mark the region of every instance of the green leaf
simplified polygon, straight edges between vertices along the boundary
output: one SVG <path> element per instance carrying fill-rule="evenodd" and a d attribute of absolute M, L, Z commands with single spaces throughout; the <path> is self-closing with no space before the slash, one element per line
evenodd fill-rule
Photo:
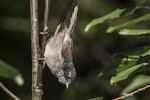
<path fill-rule="evenodd" d="M 103 97 L 95 97 L 97 98 L 87 99 L 90 100 L 103 100 Z"/>
<path fill-rule="evenodd" d="M 120 64 L 117 69 L 117 73 L 123 72 L 123 71 L 128 69 L 136 65 L 139 60 L 138 59 L 124 58 L 123 58 L 121 63 Z"/>
<path fill-rule="evenodd" d="M 126 57 L 129 58 L 137 59 L 141 57 L 150 56 L 150 46 L 141 46 L 143 47 L 139 47 L 133 50 L 130 50 L 125 52 L 117 53 L 113 55 L 113 59 L 117 59 L 120 58 L 118 59 Z"/>
<path fill-rule="evenodd" d="M 120 17 L 121 13 L 125 11 L 125 9 L 116 9 L 116 10 L 102 17 L 98 18 L 95 19 L 88 24 L 85 29 L 85 32 L 87 32 L 91 29 L 90 28 L 96 25 L 104 22 L 105 20 L 110 19 L 116 18 Z"/>
<path fill-rule="evenodd" d="M 124 9 L 116 9 L 110 13 L 102 17 L 98 18 L 95 19 L 90 22 L 86 27 L 84 31 L 87 32 L 94 26 L 100 24 L 109 19 L 112 19 L 117 18 L 123 16 L 128 16 L 132 14 L 137 10 L 141 8 L 147 8 L 145 6 L 142 6 L 138 7 Z"/>
<path fill-rule="evenodd" d="M 125 94 L 130 92 L 134 90 L 144 86 L 150 84 L 150 76 L 143 75 L 139 75 L 126 87 L 125 88 L 122 92 L 122 94 Z"/>
<path fill-rule="evenodd" d="M 117 31 L 118 31 L 125 28 L 129 28 L 140 22 L 145 21 L 150 21 L 150 14 L 146 14 L 146 15 L 140 17 L 133 20 L 127 22 L 123 24 L 117 26 L 113 26 L 109 27 L 106 31 L 108 33 L 110 33 L 116 30 Z"/>
<path fill-rule="evenodd" d="M 132 8 L 134 7 L 130 8 L 127 8 L 123 13 L 122 11 L 121 16 L 127 16 L 131 15 L 137 10 L 141 8 L 145 8 L 147 6 L 138 6 L 136 7 Z"/>
<path fill-rule="evenodd" d="M 119 31 L 119 34 L 122 35 L 139 35 L 150 34 L 150 30 L 142 29 L 123 29 Z"/>
<path fill-rule="evenodd" d="M 117 67 L 118 65 L 116 76 L 113 76 L 110 81 L 112 85 L 113 84 L 116 83 L 127 78 L 127 77 L 138 69 L 142 67 L 142 66 L 146 66 L 149 62 L 150 54 L 150 46 L 142 46 L 144 47 L 140 47 L 133 50 L 130 50 L 126 52 L 116 53 L 118 54 L 113 55 L 113 61 L 120 61 L 116 63 L 118 64 Z M 118 59 L 120 60 L 117 60 Z"/>
<path fill-rule="evenodd" d="M 19 85 L 23 85 L 24 83 L 24 81 L 22 77 L 21 73 L 19 73 L 19 71 L 10 65 L 5 62 L 1 60 L 0 61 L 0 76 L 6 78 L 10 79 L 14 81 L 15 81 L 15 83 Z"/>
<path fill-rule="evenodd" d="M 110 81 L 111 84 L 113 84 L 125 79 L 131 74 L 135 71 L 141 67 L 145 66 L 146 64 L 147 66 L 147 63 L 143 63 L 132 66 L 131 65 L 134 65 L 130 63 L 133 63 L 135 61 L 131 62 L 133 61 L 129 61 L 128 64 L 122 64 L 119 66 L 125 67 L 127 67 L 123 69 L 122 67 L 121 70 L 118 70 L 117 75 L 112 77 Z M 130 65 L 131 67 L 129 68 Z"/>

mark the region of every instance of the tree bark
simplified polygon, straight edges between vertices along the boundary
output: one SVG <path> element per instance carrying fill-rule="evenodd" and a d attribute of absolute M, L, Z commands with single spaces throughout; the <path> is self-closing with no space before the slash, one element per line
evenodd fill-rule
<path fill-rule="evenodd" d="M 30 0 L 30 4 L 31 20 L 31 41 L 32 57 L 32 100 L 42 100 L 43 93 L 42 84 L 43 69 L 45 65 L 44 61 L 38 59 L 45 57 L 43 56 L 47 39 L 48 29 L 49 31 L 48 24 L 48 18 L 49 12 L 50 0 L 45 0 L 45 4 L 44 17 L 44 22 L 43 35 L 41 43 L 41 47 L 40 49 L 39 42 L 39 31 L 38 27 L 39 29 L 38 22 L 38 0 Z"/>
<path fill-rule="evenodd" d="M 39 32 L 38 27 L 39 29 L 38 22 L 38 0 L 30 0 L 30 8 L 31 24 L 31 41 L 32 57 L 32 100 L 42 100 L 43 93 L 42 86 L 42 75 L 41 77 L 42 73 L 41 68 L 43 66 L 39 66 L 39 38 L 38 34 L 39 36 Z"/>

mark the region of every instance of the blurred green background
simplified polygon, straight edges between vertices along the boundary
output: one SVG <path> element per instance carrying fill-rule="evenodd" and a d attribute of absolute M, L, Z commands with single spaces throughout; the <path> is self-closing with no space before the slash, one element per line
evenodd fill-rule
<path fill-rule="evenodd" d="M 73 10 L 74 5 L 79 5 L 78 21 L 73 35 L 74 43 L 74 62 L 77 72 L 77 77 L 75 81 L 71 85 L 68 90 L 56 80 L 57 79 L 52 75 L 47 67 L 44 69 L 43 82 L 43 87 L 44 91 L 43 100 L 85 100 L 99 96 L 104 96 L 105 100 L 110 100 L 118 96 L 122 88 L 126 87 L 127 82 L 122 82 L 116 86 L 111 86 L 109 80 L 111 75 L 113 74 L 114 70 L 105 73 L 104 77 L 100 78 L 97 76 L 104 70 L 110 67 L 112 54 L 116 52 L 126 51 L 127 50 L 144 45 L 149 45 L 150 41 L 149 36 L 122 36 L 118 35 L 114 32 L 113 34 L 106 34 L 105 31 L 108 25 L 115 25 L 138 16 L 139 16 L 145 12 L 142 10 L 140 10 L 133 16 L 115 21 L 107 22 L 104 24 L 99 25 L 91 29 L 89 32 L 85 33 L 84 29 L 89 22 L 95 18 L 103 16 L 117 8 L 124 8 L 133 7 L 139 5 L 145 5 L 150 6 L 149 0 L 75 0 L 69 13 L 66 19 L 67 25 Z M 14 1 L 6 0 L 1 0 L 0 7 L 0 59 L 14 66 L 21 72 L 25 82 L 24 86 L 17 86 L 13 81 L 0 77 L 0 81 L 13 92 L 19 97 L 23 100 L 31 100 L 31 63 L 30 24 L 30 0 L 12 0 Z M 50 34 L 52 35 L 56 27 L 65 7 L 67 0 L 51 0 L 50 16 L 49 22 Z M 150 96 L 150 91 L 146 90 L 131 98 L 131 100 L 149 100 Z M 43 22 L 43 14 L 44 0 L 39 0 L 39 9 L 40 31 L 42 31 Z M 12 100 L 5 92 L 0 89 L 0 99 L 3 100 Z M 143 22 L 143 24 L 139 24 L 135 27 L 150 27 Z"/>

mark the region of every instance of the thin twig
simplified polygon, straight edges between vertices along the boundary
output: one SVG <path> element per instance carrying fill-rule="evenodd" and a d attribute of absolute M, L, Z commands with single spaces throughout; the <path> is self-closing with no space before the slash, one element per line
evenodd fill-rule
<path fill-rule="evenodd" d="M 43 33 L 42 31 L 43 35 L 42 33 L 43 37 L 42 35 L 41 47 L 40 52 L 41 50 L 40 54 L 40 58 L 43 58 L 44 56 L 45 47 L 47 39 L 48 31 L 49 33 L 48 22 L 49 11 L 50 5 L 50 0 L 45 0 L 45 6 L 44 13 L 44 17 L 43 24 L 44 22 Z M 41 60 L 40 60 L 39 64 L 40 68 L 40 77 L 39 77 L 41 81 L 41 86 L 42 84 L 42 79 L 43 73 L 43 69 L 45 66 L 45 61 Z"/>
<path fill-rule="evenodd" d="M 44 52 L 47 39 L 48 31 L 49 33 L 48 22 L 49 12 L 50 4 L 50 0 L 45 0 L 45 5 L 44 16 L 44 20 L 43 24 L 44 22 L 43 34 L 41 46 L 41 54 L 40 54 L 42 58 L 44 53 Z"/>
<path fill-rule="evenodd" d="M 38 27 L 39 29 L 38 22 L 38 0 L 30 0 L 30 4 L 31 20 L 31 41 L 32 57 L 32 100 L 42 100 L 43 93 L 42 86 L 41 73 L 41 69 L 39 65 L 39 38 L 38 34 L 39 36 L 39 32 Z"/>
<path fill-rule="evenodd" d="M 0 87 L 11 97 L 16 100 L 22 100 L 20 99 L 13 93 L 0 82 Z"/>
<path fill-rule="evenodd" d="M 145 90 L 146 89 L 150 88 L 150 85 L 146 85 L 146 86 L 132 92 L 119 97 L 112 100 L 120 100 L 130 96 L 132 96 L 137 93 Z"/>

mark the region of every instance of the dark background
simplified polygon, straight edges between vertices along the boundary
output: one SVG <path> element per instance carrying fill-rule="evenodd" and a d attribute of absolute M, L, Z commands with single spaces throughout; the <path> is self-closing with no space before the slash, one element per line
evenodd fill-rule
<path fill-rule="evenodd" d="M 98 74 L 102 71 L 110 67 L 111 61 L 111 57 L 113 53 L 118 52 L 125 51 L 137 47 L 145 45 L 149 45 L 150 40 L 148 36 L 121 36 L 116 33 L 110 34 L 105 33 L 107 26 L 112 24 L 116 25 L 120 23 L 142 15 L 148 11 L 142 10 L 137 11 L 134 16 L 122 19 L 118 21 L 112 21 L 101 24 L 91 29 L 89 32 L 85 33 L 84 30 L 85 27 L 92 19 L 103 16 L 117 8 L 124 8 L 133 7 L 139 5 L 150 5 L 149 0 L 75 0 L 69 13 L 66 19 L 67 25 L 72 13 L 74 5 L 79 5 L 78 21 L 73 35 L 74 43 L 74 62 L 77 72 L 77 77 L 75 81 L 70 85 L 69 89 L 65 89 L 65 86 L 61 85 L 53 75 L 52 75 L 47 67 L 44 69 L 43 82 L 44 93 L 43 100 L 85 100 L 99 96 L 104 96 L 105 100 L 110 100 L 115 97 L 119 96 L 120 91 L 128 84 L 128 81 L 122 82 L 116 86 L 111 86 L 109 82 L 110 76 L 114 73 L 114 69 L 108 72 L 105 72 L 105 76 L 101 78 L 98 78 Z M 30 23 L 30 8 L 29 0 L 1 0 L 0 5 L 0 59 L 14 66 L 22 73 L 25 83 L 23 86 L 18 86 L 12 81 L 8 79 L 0 78 L 0 81 L 6 86 L 13 92 L 23 100 L 31 100 L 31 58 Z M 51 0 L 50 16 L 49 25 L 50 31 L 52 35 L 56 27 L 65 7 L 67 0 Z M 131 100 L 149 100 L 150 96 L 150 91 L 148 90 L 133 96 Z M 42 27 L 44 0 L 39 0 L 39 13 L 40 27 L 40 31 L 42 31 Z M 0 100 L 10 100 L 9 96 L 5 92 L 0 89 Z M 144 22 L 135 26 L 138 28 L 143 28 L 148 27 Z"/>

